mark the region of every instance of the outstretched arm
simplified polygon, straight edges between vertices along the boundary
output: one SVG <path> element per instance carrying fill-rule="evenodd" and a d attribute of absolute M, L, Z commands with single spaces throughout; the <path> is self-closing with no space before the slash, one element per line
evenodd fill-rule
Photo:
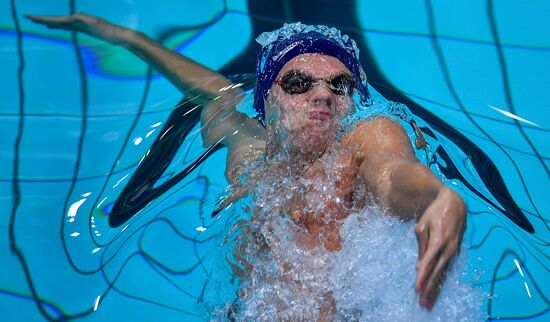
<path fill-rule="evenodd" d="M 225 93 L 219 90 L 231 87 L 232 83 L 222 75 L 194 61 L 164 47 L 144 34 L 109 22 L 101 18 L 80 13 L 67 16 L 46 16 L 24 15 L 35 23 L 43 24 L 50 28 L 62 29 L 81 32 L 116 45 L 123 46 L 155 68 L 176 86 L 180 90 L 186 94 L 207 95 L 210 100 Z M 238 94 L 238 89 L 231 88 L 232 94 Z"/>
<path fill-rule="evenodd" d="M 244 144 L 256 150 L 262 149 L 265 132 L 258 122 L 236 111 L 235 106 L 242 98 L 243 92 L 222 75 L 194 61 L 164 47 L 144 34 L 109 22 L 98 17 L 78 13 L 67 16 L 45 16 L 25 15 L 34 22 L 45 25 L 50 28 L 63 29 L 85 33 L 89 35 L 126 48 L 154 67 L 195 103 L 203 106 L 201 114 L 201 132 L 205 147 L 220 142 L 229 147 L 231 157 L 228 160 L 228 172 L 235 172 L 234 168 L 242 168 L 245 159 L 250 158 L 241 156 L 247 151 L 242 152 Z M 235 182 L 236 178 L 228 173 L 227 177 L 231 182 Z M 241 150 L 241 154 L 234 153 Z"/>
<path fill-rule="evenodd" d="M 407 133 L 397 122 L 383 117 L 361 124 L 350 136 L 347 141 L 353 147 L 357 148 L 360 167 L 359 171 L 369 189 L 381 204 L 406 220 L 417 218 L 416 231 L 419 248 L 417 270 L 416 289 L 420 296 L 420 304 L 428 309 L 432 308 L 438 295 L 445 270 L 450 261 L 459 250 L 465 227 L 466 209 L 464 202 L 458 194 L 444 185 L 428 168 L 418 162 L 413 152 Z"/>
<path fill-rule="evenodd" d="M 26 15 L 26 17 L 34 22 L 45 25 L 50 28 L 61 29 L 82 32 L 115 45 L 123 46 L 155 68 L 195 103 L 203 106 L 202 117 L 202 132 L 204 141 L 212 144 L 229 136 L 235 131 L 237 127 L 242 128 L 241 135 L 248 135 L 247 129 L 244 125 L 254 125 L 257 121 L 248 119 L 244 114 L 236 112 L 234 107 L 242 97 L 242 90 L 233 86 L 231 82 L 222 75 L 194 61 L 164 47 L 144 34 L 109 22 L 98 17 L 79 13 L 68 16 L 44 16 Z"/>

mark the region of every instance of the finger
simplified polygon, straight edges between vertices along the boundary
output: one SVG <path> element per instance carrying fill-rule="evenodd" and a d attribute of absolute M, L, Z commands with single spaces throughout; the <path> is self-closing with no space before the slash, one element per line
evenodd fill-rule
<path fill-rule="evenodd" d="M 424 292 L 421 294 L 420 303 L 427 308 L 430 309 L 432 308 L 439 294 L 440 289 L 445 277 L 446 272 L 448 267 L 451 260 L 458 251 L 458 246 L 456 242 L 452 241 L 445 243 L 446 246 L 437 260 L 437 264 L 434 268 L 431 274 L 426 283 L 426 287 L 424 288 Z"/>
<path fill-rule="evenodd" d="M 427 246 L 428 244 L 429 236 L 429 232 L 428 227 L 426 224 L 422 223 L 418 223 L 415 227 L 415 231 L 417 239 L 418 245 L 418 260 L 420 261 L 423 257 L 426 251 Z"/>
<path fill-rule="evenodd" d="M 418 262 L 417 267 L 418 272 L 417 276 L 416 285 L 416 290 L 421 296 L 424 292 L 427 280 L 431 274 L 437 262 L 437 258 L 438 258 L 442 250 L 441 244 L 440 240 L 432 239 L 429 243 L 428 248 L 423 258 Z"/>
<path fill-rule="evenodd" d="M 433 307 L 440 293 L 441 288 L 442 284 L 443 278 L 441 278 L 441 282 L 437 283 L 437 284 L 434 290 L 428 294 L 427 295 L 423 300 L 421 297 L 420 301 L 421 305 L 427 309 L 428 310 L 432 310 Z"/>
<path fill-rule="evenodd" d="M 438 296 L 441 285 L 444 279 L 444 274 L 449 262 L 451 256 L 446 251 L 439 259 L 428 280 L 424 292 L 420 296 L 420 304 L 428 309 L 432 308 Z"/>
<path fill-rule="evenodd" d="M 38 16 L 25 14 L 24 17 L 29 19 L 36 23 L 57 25 L 67 23 L 71 21 L 71 16 Z"/>

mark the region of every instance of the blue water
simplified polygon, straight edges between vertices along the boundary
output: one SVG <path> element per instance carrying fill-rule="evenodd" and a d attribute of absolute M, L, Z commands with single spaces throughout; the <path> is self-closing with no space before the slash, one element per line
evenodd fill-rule
<path fill-rule="evenodd" d="M 309 2 L 262 3 L 255 1 L 203 1 L 199 2 L 163 1 L 161 6 L 152 1 L 7 1 L 0 3 L 0 194 L 0 320 L 5 321 L 37 321 L 61 319 L 97 321 L 204 321 L 203 291 L 212 272 L 223 269 L 208 260 L 228 229 L 225 224 L 232 211 L 211 219 L 216 200 L 225 189 L 225 149 L 216 152 L 182 181 L 146 207 L 127 224 L 113 230 L 106 222 L 112 205 L 183 96 L 169 82 L 154 72 L 149 77 L 146 65 L 126 51 L 80 34 L 74 39 L 69 32 L 48 29 L 25 20 L 22 14 L 68 14 L 72 10 L 90 13 L 149 34 L 167 46 L 214 69 L 231 74 L 253 72 L 254 51 L 259 49 L 252 41 L 262 27 L 274 29 L 286 20 L 329 24 L 357 34 L 370 84 L 384 95 L 409 105 L 419 126 L 431 128 L 438 139 L 428 138 L 433 151 L 443 146 L 464 178 L 496 206 L 502 206 L 482 174 L 494 171 L 457 145 L 465 139 L 483 151 L 497 168 L 512 198 L 532 225 L 536 233 L 525 231 L 457 179 L 447 180 L 463 195 L 470 210 L 465 238 L 469 243 L 468 258 L 473 262 L 480 258 L 485 273 L 475 285 L 492 296 L 485 299 L 482 308 L 491 319 L 516 320 L 550 320 L 548 243 L 550 203 L 545 199 L 549 187 L 550 125 L 546 96 L 550 83 L 550 5 L 545 1 L 464 1 L 454 4 L 431 1 L 358 1 L 329 1 L 314 9 Z M 181 146 L 162 180 L 181 171 L 204 151 L 197 125 Z M 449 127 L 461 136 L 450 136 Z"/>

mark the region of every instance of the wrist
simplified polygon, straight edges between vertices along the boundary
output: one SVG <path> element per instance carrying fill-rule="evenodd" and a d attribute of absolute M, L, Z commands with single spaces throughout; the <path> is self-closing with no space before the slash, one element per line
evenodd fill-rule
<path fill-rule="evenodd" d="M 449 207 L 455 209 L 457 213 L 459 213 L 465 215 L 467 210 L 467 208 L 462 198 L 457 192 L 445 185 L 442 185 L 439 190 L 437 198 L 442 198 L 447 201 Z"/>

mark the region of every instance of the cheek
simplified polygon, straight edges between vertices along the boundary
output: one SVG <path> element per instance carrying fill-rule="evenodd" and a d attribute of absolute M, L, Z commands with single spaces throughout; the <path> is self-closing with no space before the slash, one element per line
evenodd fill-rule
<path fill-rule="evenodd" d="M 297 118 L 302 116 L 303 112 L 307 109 L 304 103 L 298 99 L 289 99 L 285 102 L 283 102 L 282 108 L 284 108 L 286 116 L 290 119 L 292 120 L 297 119 Z"/>
<path fill-rule="evenodd" d="M 347 96 L 341 96 L 343 97 L 338 97 L 336 101 L 336 114 L 337 118 L 342 119 L 350 115 L 354 109 L 353 100 L 351 97 Z"/>
<path fill-rule="evenodd" d="M 297 127 L 305 120 L 305 115 L 303 112 L 305 109 L 305 102 L 299 96 L 279 95 L 278 91 L 273 91 L 268 101 L 269 109 L 267 110 L 268 118 L 272 125 L 277 123 L 287 129 L 292 129 Z"/>
<path fill-rule="evenodd" d="M 283 117 L 286 127 L 294 132 L 303 130 L 310 126 L 307 113 L 307 105 L 305 102 L 298 99 L 293 99 L 286 103 L 288 105 L 283 105 L 284 111 L 284 117 Z"/>

